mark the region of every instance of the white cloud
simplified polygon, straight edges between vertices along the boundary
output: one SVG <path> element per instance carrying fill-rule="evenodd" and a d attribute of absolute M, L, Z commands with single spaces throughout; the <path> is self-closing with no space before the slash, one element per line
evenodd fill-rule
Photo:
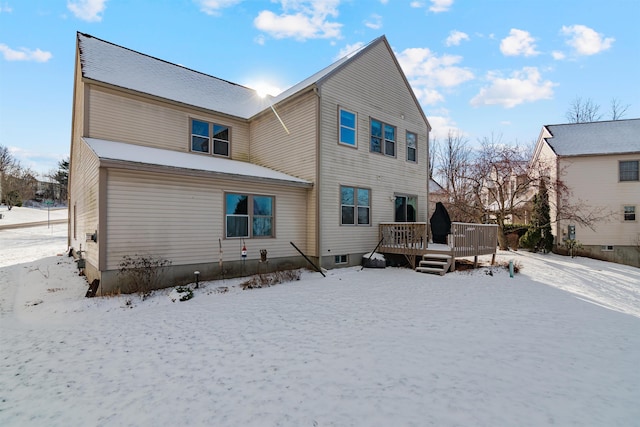
<path fill-rule="evenodd" d="M 25 48 L 20 48 L 19 50 L 15 50 L 10 48 L 4 44 L 0 44 L 0 50 L 5 60 L 10 61 L 25 61 L 46 62 L 53 57 L 50 52 L 43 51 L 39 49 L 34 50 L 30 50 Z"/>
<path fill-rule="evenodd" d="M 540 53 L 536 51 L 535 40 L 527 31 L 516 29 L 510 29 L 510 35 L 503 39 L 500 45 L 500 49 L 503 54 L 507 56 L 533 56 Z"/>
<path fill-rule="evenodd" d="M 334 59 L 334 61 L 340 59 L 353 53 L 360 49 L 364 46 L 364 42 L 355 42 L 357 43 L 347 45 L 343 48 L 342 48 Z"/>
<path fill-rule="evenodd" d="M 536 67 L 524 67 L 522 70 L 516 71 L 508 78 L 504 78 L 495 72 L 489 72 L 486 78 L 490 81 L 490 85 L 481 89 L 480 91 L 470 102 L 471 106 L 490 105 L 501 105 L 507 108 L 511 108 L 517 105 L 527 102 L 532 102 L 544 99 L 551 99 L 553 96 L 553 87 L 557 85 L 550 81 L 543 81 L 540 73 Z"/>
<path fill-rule="evenodd" d="M 462 61 L 462 57 L 453 55 L 443 55 L 439 57 L 431 52 L 428 48 L 409 48 L 396 55 L 401 66 L 420 102 L 426 105 L 431 105 L 445 100 L 439 89 L 444 88 L 452 88 L 474 78 L 473 73 L 467 69 L 456 65 Z"/>
<path fill-rule="evenodd" d="M 426 5 L 422 2 L 420 1 L 415 0 L 417 1 L 413 1 L 410 3 L 410 7 L 415 8 L 421 8 L 425 6 Z"/>
<path fill-rule="evenodd" d="M 254 20 L 254 24 L 256 28 L 265 32 L 276 38 L 286 38 L 290 37 L 300 40 L 312 38 L 340 38 L 342 25 L 337 22 L 329 22 L 328 17 L 338 17 L 337 7 L 341 0 L 280 0 L 284 13 L 277 15 L 271 11 L 262 10 Z"/>
<path fill-rule="evenodd" d="M 561 60 L 565 59 L 566 55 L 563 52 L 559 51 L 553 51 L 552 53 L 552 57 L 556 60 Z"/>
<path fill-rule="evenodd" d="M 243 0 L 196 0 L 196 3 L 200 5 L 200 10 L 206 14 L 215 16 L 219 15 L 221 10 L 235 5 L 241 2 Z"/>
<path fill-rule="evenodd" d="M 380 3 L 384 5 L 388 4 L 388 0 L 380 0 Z"/>
<path fill-rule="evenodd" d="M 594 55 L 610 48 L 615 40 L 614 38 L 610 37 L 605 38 L 603 35 L 590 28 L 583 25 L 575 25 L 571 26 L 562 26 L 561 33 L 569 38 L 565 43 L 573 48 L 578 55 Z"/>
<path fill-rule="evenodd" d="M 105 9 L 107 0 L 69 0 L 67 3 L 67 8 L 79 19 L 91 22 L 99 22 L 103 19 L 101 15 Z"/>
<path fill-rule="evenodd" d="M 470 40 L 469 36 L 465 33 L 457 30 L 452 30 L 449 35 L 445 41 L 446 46 L 460 45 L 460 43 L 464 40 Z"/>
<path fill-rule="evenodd" d="M 427 114 L 428 120 L 432 128 L 432 130 L 429 135 L 431 141 L 440 144 L 444 142 L 450 131 L 455 135 L 463 136 L 466 134 L 459 129 L 457 124 L 449 115 L 449 111 L 445 109 L 429 111 Z"/>
<path fill-rule="evenodd" d="M 365 26 L 372 29 L 380 29 L 382 26 L 382 16 L 376 14 L 372 14 L 369 20 L 365 21 Z"/>
<path fill-rule="evenodd" d="M 445 12 L 449 10 L 453 3 L 453 0 L 430 0 L 432 4 L 429 8 L 430 11 L 436 13 Z"/>
<path fill-rule="evenodd" d="M 9 5 L 8 3 L 2 3 L 4 4 L 0 4 L 0 13 L 11 13 L 13 10 Z"/>

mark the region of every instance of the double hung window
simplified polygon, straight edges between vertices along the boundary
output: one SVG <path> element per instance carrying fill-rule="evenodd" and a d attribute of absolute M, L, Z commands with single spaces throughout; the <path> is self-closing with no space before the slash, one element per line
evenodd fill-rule
<path fill-rule="evenodd" d="M 407 157 L 407 161 L 413 162 L 417 162 L 417 134 L 407 131 L 406 134 Z"/>
<path fill-rule="evenodd" d="M 270 196 L 254 195 L 231 193 L 227 193 L 225 196 L 226 209 L 225 234 L 227 238 L 274 237 L 274 197 Z"/>
<path fill-rule="evenodd" d="M 636 221 L 636 206 L 632 205 L 625 205 L 623 209 L 624 221 Z"/>
<path fill-rule="evenodd" d="M 341 225 L 370 225 L 370 189 L 341 186 Z"/>
<path fill-rule="evenodd" d="M 215 155 L 225 156 L 229 157 L 230 134 L 227 126 L 207 122 L 193 119 L 191 121 L 191 151 L 206 153 L 211 153 Z"/>
<path fill-rule="evenodd" d="M 637 160 L 633 161 L 619 161 L 619 181 L 640 181 L 639 165 L 640 161 Z"/>
<path fill-rule="evenodd" d="M 354 147 L 357 147 L 357 129 L 356 131 L 357 118 L 356 114 L 347 110 L 340 108 L 339 111 L 339 143 L 342 144 Z"/>
<path fill-rule="evenodd" d="M 395 156 L 396 132 L 396 128 L 390 125 L 371 118 L 370 125 L 371 140 L 370 145 L 370 151 L 379 153 L 391 156 Z"/>

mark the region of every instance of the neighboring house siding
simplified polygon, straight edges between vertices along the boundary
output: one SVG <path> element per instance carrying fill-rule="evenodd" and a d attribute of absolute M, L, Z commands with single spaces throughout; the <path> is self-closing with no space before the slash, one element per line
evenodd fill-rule
<path fill-rule="evenodd" d="M 78 250 L 82 247 L 85 252 L 83 256 L 91 264 L 97 268 L 99 255 L 96 243 L 85 241 L 85 233 L 94 233 L 99 227 L 99 160 L 84 142 L 75 140 L 71 173 L 72 177 L 70 191 L 70 215 L 71 219 L 69 233 L 71 246 Z"/>
<path fill-rule="evenodd" d="M 330 263 L 333 255 L 363 253 L 374 248 L 378 240 L 378 226 L 380 222 L 394 221 L 394 195 L 399 193 L 418 196 L 418 221 L 427 221 L 428 216 L 427 177 L 428 133 L 427 126 L 385 43 L 378 43 L 321 84 L 320 163 L 320 202 L 322 209 L 320 221 L 321 254 Z M 369 226 L 340 226 L 340 189 L 340 185 L 371 189 L 371 222 Z M 370 152 L 370 118 L 381 121 L 396 127 L 396 156 L 392 157 Z M 338 144 L 338 110 L 339 106 L 357 114 L 357 149 Z M 406 148 L 405 135 L 407 130 L 418 134 L 417 163 L 406 162 Z"/>
<path fill-rule="evenodd" d="M 560 157 L 559 169 L 564 172 L 561 178 L 572 191 L 572 203 L 583 202 L 593 207 L 600 206 L 613 214 L 608 221 L 601 221 L 595 224 L 595 231 L 587 227 L 576 226 L 576 239 L 584 245 L 604 245 L 637 246 L 640 232 L 640 212 L 637 212 L 637 221 L 623 221 L 623 205 L 635 205 L 637 210 L 640 210 L 640 182 L 620 182 L 618 171 L 619 161 L 630 160 L 640 160 L 640 154 L 587 156 L 583 157 Z M 561 237 L 573 221 L 563 221 L 559 224 Z"/>
<path fill-rule="evenodd" d="M 117 92 L 100 86 L 90 85 L 88 129 L 89 137 L 186 152 L 190 151 L 190 117 L 231 127 L 231 158 L 238 160 L 248 160 L 249 128 L 245 121 L 176 105 L 134 95 Z"/>
<path fill-rule="evenodd" d="M 241 239 L 225 239 L 224 219 L 224 192 L 256 194 L 275 196 L 275 238 L 245 238 L 249 259 L 260 259 L 259 249 L 267 249 L 269 258 L 293 256 L 299 256 L 288 242 L 293 241 L 301 247 L 306 245 L 305 203 L 307 190 L 303 188 L 278 186 L 270 184 L 232 181 L 203 177 L 195 177 L 113 169 L 109 169 L 107 189 L 107 230 L 109 240 L 106 270 L 116 270 L 124 255 L 149 254 L 171 260 L 173 266 L 203 263 L 217 263 L 219 258 L 219 239 L 222 239 L 224 261 L 239 261 L 242 244 Z"/>
<path fill-rule="evenodd" d="M 278 114 L 285 124 L 290 133 L 288 135 L 271 109 L 251 122 L 251 142 L 250 161 L 315 183 L 317 182 L 317 124 L 318 96 L 313 92 L 309 92 L 291 101 L 280 104 L 275 107 Z M 317 185 L 308 192 L 306 201 L 307 243 L 306 248 L 300 248 L 309 256 L 317 256 L 317 230 L 315 226 L 317 222 Z"/>

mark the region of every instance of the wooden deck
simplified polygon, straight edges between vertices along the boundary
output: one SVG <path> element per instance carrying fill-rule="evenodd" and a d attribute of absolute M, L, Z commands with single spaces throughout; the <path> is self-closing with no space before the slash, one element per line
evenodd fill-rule
<path fill-rule="evenodd" d="M 477 263 L 477 257 L 481 255 L 493 255 L 492 264 L 494 261 L 497 248 L 497 224 L 475 224 L 454 222 L 451 226 L 451 233 L 448 237 L 448 244 L 437 244 L 429 243 L 428 223 L 422 222 L 409 223 L 401 222 L 380 223 L 379 232 L 381 243 L 378 250 L 382 253 L 400 254 L 405 256 L 414 269 L 416 268 L 416 259 L 428 254 L 446 254 L 452 257 L 452 265 L 455 270 L 455 258 L 474 256 L 474 262 Z"/>

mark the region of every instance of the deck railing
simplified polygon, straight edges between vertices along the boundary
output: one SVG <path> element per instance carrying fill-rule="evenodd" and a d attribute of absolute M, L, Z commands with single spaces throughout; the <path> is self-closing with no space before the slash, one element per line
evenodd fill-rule
<path fill-rule="evenodd" d="M 484 255 L 492 254 L 496 253 L 498 225 L 494 224 L 477 224 L 454 222 L 451 225 L 451 234 L 449 237 L 449 245 L 453 250 L 455 256 L 460 257 Z"/>
<path fill-rule="evenodd" d="M 408 256 L 415 255 L 422 255 L 427 253 L 429 245 L 428 223 L 420 222 L 389 222 L 387 223 L 380 223 L 379 228 L 381 242 L 380 247 L 380 252 L 387 253 L 403 254 Z M 451 226 L 451 233 L 448 237 L 448 246 L 453 253 L 454 257 L 463 257 L 496 254 L 498 226 L 494 224 L 480 224 L 453 222 Z"/>
<path fill-rule="evenodd" d="M 428 230 L 427 223 L 423 222 L 389 222 L 387 223 L 380 223 L 379 230 L 381 242 L 380 247 L 380 252 L 410 255 L 420 255 L 424 253 L 428 244 Z"/>

